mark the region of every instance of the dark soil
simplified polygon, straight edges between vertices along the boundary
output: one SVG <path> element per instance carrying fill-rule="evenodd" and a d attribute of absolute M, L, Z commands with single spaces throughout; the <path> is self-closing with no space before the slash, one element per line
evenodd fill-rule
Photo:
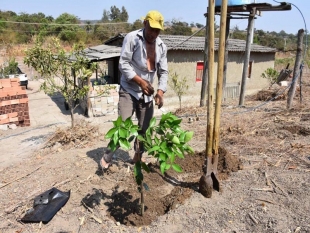
<path fill-rule="evenodd" d="M 105 203 L 108 207 L 109 216 L 115 221 L 125 225 L 130 225 L 137 226 L 148 225 L 159 216 L 164 215 L 170 211 L 183 204 L 191 196 L 193 192 L 198 192 L 199 180 L 202 175 L 202 164 L 204 164 L 205 155 L 205 151 L 197 152 L 193 155 L 189 155 L 184 159 L 177 158 L 175 162 L 183 168 L 183 173 L 178 173 L 173 170 L 169 170 L 163 175 L 161 174 L 158 164 L 149 164 L 150 169 L 150 173 L 144 172 L 144 181 L 149 191 L 144 191 L 145 209 L 144 216 L 141 216 L 140 203 L 141 194 L 139 192 L 133 176 L 128 176 L 121 185 L 116 188 L 109 201 Z M 230 155 L 225 149 L 221 148 L 219 150 L 218 178 L 222 180 L 226 179 L 232 172 L 237 172 L 241 165 L 241 162 L 234 156 Z M 111 171 L 104 175 L 109 179 L 109 176 L 114 176 L 115 174 Z"/>

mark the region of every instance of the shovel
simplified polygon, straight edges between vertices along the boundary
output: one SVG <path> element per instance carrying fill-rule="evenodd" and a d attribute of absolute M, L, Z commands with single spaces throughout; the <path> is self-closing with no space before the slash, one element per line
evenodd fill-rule
<path fill-rule="evenodd" d="M 213 189 L 220 192 L 220 185 L 219 181 L 217 177 L 218 155 L 219 138 L 220 120 L 220 116 L 222 96 L 223 81 L 224 65 L 225 43 L 225 38 L 227 11 L 227 0 L 222 0 L 221 15 L 220 31 L 219 46 L 219 56 L 217 75 L 216 95 L 215 104 L 215 113 L 213 108 L 214 100 L 213 82 L 214 58 L 214 0 L 209 0 L 208 15 L 208 40 L 209 44 L 208 51 L 208 97 L 207 130 L 207 136 L 206 143 L 207 147 L 206 152 L 206 159 L 203 168 L 204 175 L 200 178 L 199 185 L 199 190 L 202 195 L 208 198 L 211 198 Z"/>

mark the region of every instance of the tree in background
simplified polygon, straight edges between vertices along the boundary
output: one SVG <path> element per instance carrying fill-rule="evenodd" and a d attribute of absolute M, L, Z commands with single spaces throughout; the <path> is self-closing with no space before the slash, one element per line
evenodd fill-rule
<path fill-rule="evenodd" d="M 182 104 L 181 106 L 182 97 L 186 92 L 188 90 L 189 86 L 187 83 L 187 79 L 184 77 L 183 76 L 182 80 L 176 72 L 169 72 L 169 76 L 170 76 L 168 80 L 168 84 L 173 90 L 177 95 L 179 99 L 180 108 L 181 110 Z"/>
<path fill-rule="evenodd" d="M 10 57 L 6 63 L 5 62 L 4 66 L 0 67 L 1 68 L 0 71 L 0 78 L 4 78 L 8 77 L 8 75 L 12 74 L 16 74 L 17 72 L 18 63 L 15 58 L 16 57 Z"/>
<path fill-rule="evenodd" d="M 24 63 L 34 68 L 41 76 L 40 78 L 43 79 L 40 89 L 46 93 L 52 95 L 56 93 L 62 94 L 69 106 L 71 117 L 71 127 L 73 128 L 75 123 L 74 120 L 74 111 L 78 104 L 76 105 L 78 101 L 86 96 L 89 90 L 89 86 L 86 84 L 88 79 L 96 68 L 96 64 L 89 62 L 83 53 L 83 45 L 75 44 L 73 49 L 69 54 L 60 46 L 59 39 L 55 38 L 45 47 L 43 45 L 42 40 L 37 40 L 34 47 L 26 51 L 26 56 L 24 60 Z M 78 85 L 76 85 L 76 80 L 78 81 Z M 70 58 L 75 58 L 71 60 Z"/>
<path fill-rule="evenodd" d="M 57 37 L 61 39 L 62 41 L 66 41 L 70 43 L 75 43 L 80 41 L 81 39 L 82 29 L 81 27 L 77 25 L 81 21 L 79 21 L 78 17 L 71 14 L 65 13 L 64 13 L 55 19 L 55 23 L 58 24 L 53 27 L 53 32 L 54 30 L 57 35 Z"/>
<path fill-rule="evenodd" d="M 190 35 L 192 34 L 192 30 L 188 23 L 179 21 L 175 19 L 170 22 L 172 23 L 167 25 L 169 26 L 163 32 L 163 34 L 174 35 Z"/>
<path fill-rule="evenodd" d="M 270 86 L 271 86 L 278 81 L 277 80 L 277 79 L 279 75 L 279 72 L 276 70 L 272 68 L 267 68 L 261 75 L 262 78 L 268 79 L 268 80 L 270 84 Z"/>
<path fill-rule="evenodd" d="M 131 28 L 132 31 L 140 29 L 144 27 L 143 23 L 142 22 L 142 21 L 137 19 L 132 25 L 132 30 Z"/>

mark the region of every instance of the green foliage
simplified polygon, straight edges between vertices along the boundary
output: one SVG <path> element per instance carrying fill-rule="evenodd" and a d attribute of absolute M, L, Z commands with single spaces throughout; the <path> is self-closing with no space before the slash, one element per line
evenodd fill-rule
<path fill-rule="evenodd" d="M 193 150 L 187 143 L 192 139 L 193 133 L 192 131 L 185 131 L 181 129 L 180 124 L 182 120 L 171 113 L 167 113 L 162 115 L 160 122 L 156 126 L 156 118 L 152 118 L 150 125 L 146 132 L 144 136 L 138 134 L 138 140 L 142 142 L 149 155 L 151 155 L 158 159 L 160 165 L 160 169 L 163 174 L 166 171 L 171 167 L 177 172 L 181 172 L 182 170 L 179 165 L 175 163 L 176 156 L 180 158 L 184 158 L 184 154 L 188 153 L 190 154 L 194 152 Z"/>
<path fill-rule="evenodd" d="M 14 57 L 10 57 L 12 58 L 9 58 L 7 65 L 2 68 L 1 71 L 1 76 L 3 77 L 7 76 L 11 74 L 15 74 L 17 73 L 18 61 L 17 63 Z"/>
<path fill-rule="evenodd" d="M 105 137 L 106 139 L 110 139 L 108 146 L 108 148 L 114 151 L 120 147 L 126 150 L 130 150 L 130 143 L 134 138 L 138 136 L 138 131 L 139 127 L 138 126 L 133 124 L 133 123 L 130 117 L 124 121 L 121 120 L 123 119 L 119 116 L 116 121 L 113 121 L 113 127 L 106 133 Z"/>
<path fill-rule="evenodd" d="M 277 79 L 279 75 L 279 72 L 276 70 L 272 68 L 267 68 L 267 70 L 263 71 L 265 72 L 261 74 L 261 77 L 264 78 L 268 79 L 270 83 L 270 85 L 274 85 L 272 84 L 276 83 Z"/>
<path fill-rule="evenodd" d="M 185 22 L 181 22 L 176 20 L 172 20 L 171 25 L 171 26 L 167 28 L 167 29 L 162 32 L 163 34 L 174 35 L 184 35 L 184 36 L 188 35 L 192 35 L 192 30 L 190 26 Z"/>
<path fill-rule="evenodd" d="M 158 159 L 161 172 L 164 173 L 171 168 L 178 172 L 182 172 L 182 168 L 177 164 L 175 162 L 176 157 L 184 159 L 184 154 L 190 154 L 194 153 L 194 149 L 187 144 L 193 138 L 193 132 L 184 130 L 181 129 L 180 124 L 182 120 L 171 113 L 163 114 L 158 124 L 156 124 L 156 117 L 151 118 L 150 124 L 144 135 L 138 133 L 138 126 L 133 124 L 131 118 L 122 121 L 120 116 L 116 121 L 113 122 L 114 127 L 109 130 L 106 135 L 105 138 L 110 140 L 108 146 L 108 148 L 114 151 L 120 147 L 124 148 L 126 150 L 130 149 L 130 143 L 135 137 L 144 144 L 144 148 L 146 149 L 148 154 Z M 143 181 L 142 169 L 149 173 L 149 169 L 145 163 L 140 161 L 135 164 L 134 171 L 135 179 L 138 185 L 141 185 Z"/>
<path fill-rule="evenodd" d="M 176 72 L 169 72 L 170 76 L 168 80 L 168 83 L 169 85 L 177 95 L 179 99 L 180 108 L 180 110 L 182 106 L 181 105 L 182 97 L 186 92 L 188 90 L 189 86 L 187 83 L 187 79 L 185 77 L 181 78 L 179 76 Z"/>
<path fill-rule="evenodd" d="M 288 65 L 286 64 L 291 64 L 291 65 L 295 63 L 295 57 L 286 57 L 288 58 L 276 59 L 275 62 L 275 66 L 283 66 L 281 67 Z"/>
<path fill-rule="evenodd" d="M 80 44 L 75 44 L 73 49 L 69 54 L 60 46 L 59 39 L 55 38 L 48 44 L 47 48 L 44 48 L 41 40 L 37 40 L 34 47 L 26 51 L 26 56 L 24 60 L 24 63 L 34 68 L 40 75 L 43 80 L 41 86 L 41 90 L 48 94 L 61 93 L 68 104 L 71 111 L 72 127 L 74 126 L 73 110 L 77 107 L 75 103 L 86 96 L 89 90 L 89 86 L 85 84 L 96 68 L 96 63 L 90 63 L 84 55 L 83 50 L 84 47 Z M 75 85 L 75 77 L 79 84 L 80 85 Z"/>

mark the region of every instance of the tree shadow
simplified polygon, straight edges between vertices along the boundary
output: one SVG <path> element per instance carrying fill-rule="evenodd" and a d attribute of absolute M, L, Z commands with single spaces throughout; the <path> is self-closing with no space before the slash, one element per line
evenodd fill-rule
<path fill-rule="evenodd" d="M 129 215 L 135 214 L 139 214 L 139 198 L 133 200 L 133 196 L 127 191 L 123 190 L 119 192 L 119 186 L 116 186 L 111 195 L 104 193 L 102 189 L 96 189 L 94 188 L 92 193 L 85 196 L 82 200 L 82 204 L 87 206 L 87 207 L 92 209 L 101 204 L 101 202 L 108 207 L 107 211 L 110 215 L 115 221 L 125 225 L 129 223 L 134 226 L 137 225 L 132 221 L 127 219 Z M 144 208 L 147 210 L 147 207 Z"/>
<path fill-rule="evenodd" d="M 57 92 L 52 95 L 48 95 L 51 99 L 58 107 L 61 110 L 62 114 L 66 115 L 70 115 L 70 111 L 68 106 L 65 101 L 65 99 L 61 93 Z M 75 114 L 86 116 L 87 115 L 83 109 L 82 109 L 79 104 L 74 111 L 74 115 Z M 80 103 L 77 100 L 76 104 Z"/>
<path fill-rule="evenodd" d="M 174 186 L 178 186 L 184 188 L 189 188 L 193 190 L 194 191 L 199 192 L 199 183 L 197 182 L 186 182 L 177 180 L 176 178 L 170 175 L 169 175 L 166 171 L 164 175 L 160 172 L 160 168 L 159 168 L 158 164 L 151 164 L 151 166 L 149 166 L 151 172 L 156 173 L 166 182 Z"/>
<path fill-rule="evenodd" d="M 86 152 L 87 156 L 90 158 L 91 158 L 97 163 L 98 167 L 95 173 L 96 174 L 99 176 L 105 175 L 100 165 L 100 161 L 103 155 L 103 152 L 109 148 L 105 147 L 99 147 L 99 148 Z M 131 160 L 131 157 L 130 157 L 128 152 L 123 150 L 119 148 L 120 149 L 116 150 L 112 158 L 111 164 L 114 164 L 119 167 L 127 167 L 127 165 L 125 163 Z"/>

